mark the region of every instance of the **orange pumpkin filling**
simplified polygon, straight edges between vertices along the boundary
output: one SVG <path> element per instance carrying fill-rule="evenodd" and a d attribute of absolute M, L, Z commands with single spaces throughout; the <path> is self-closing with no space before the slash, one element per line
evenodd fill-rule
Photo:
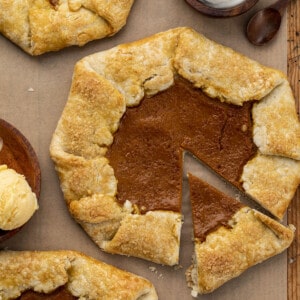
<path fill-rule="evenodd" d="M 235 185 L 241 188 L 240 178 L 244 165 L 256 152 L 256 148 L 252 140 L 252 122 L 251 113 L 252 103 L 246 103 L 241 107 L 220 102 L 218 99 L 212 99 L 183 79 L 177 79 L 172 87 L 150 98 L 144 98 L 137 107 L 127 109 L 122 119 L 118 130 L 114 136 L 114 143 L 108 148 L 107 156 L 118 180 L 118 189 L 117 198 L 122 203 L 128 200 L 137 205 L 142 213 L 155 210 L 168 210 L 180 212 L 181 208 L 181 191 L 183 151 L 187 150 L 203 161 L 218 173 Z"/>

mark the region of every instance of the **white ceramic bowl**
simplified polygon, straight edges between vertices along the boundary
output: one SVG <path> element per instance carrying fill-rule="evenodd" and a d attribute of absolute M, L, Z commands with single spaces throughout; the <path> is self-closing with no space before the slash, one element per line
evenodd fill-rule
<path fill-rule="evenodd" d="M 199 12 L 212 17 L 216 17 L 220 18 L 231 17 L 243 14 L 254 6 L 259 0 L 184 0 Z"/>

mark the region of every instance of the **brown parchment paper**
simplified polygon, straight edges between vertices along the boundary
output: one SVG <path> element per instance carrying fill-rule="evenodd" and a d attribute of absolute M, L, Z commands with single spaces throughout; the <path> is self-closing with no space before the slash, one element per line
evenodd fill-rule
<path fill-rule="evenodd" d="M 182 232 L 180 259 L 180 265 L 176 267 L 161 266 L 139 259 L 108 254 L 101 251 L 69 215 L 59 186 L 59 182 L 49 155 L 49 146 L 51 138 L 68 96 L 74 65 L 78 60 L 87 55 L 110 48 L 118 44 L 133 41 L 155 33 L 179 26 L 190 26 L 214 40 L 230 47 L 266 65 L 286 71 L 286 19 L 284 18 L 278 36 L 270 43 L 263 47 L 255 47 L 248 42 L 244 34 L 246 22 L 256 10 L 273 2 L 268 0 L 261 1 L 247 13 L 241 16 L 225 19 L 214 19 L 200 14 L 183 0 L 136 0 L 125 27 L 115 36 L 90 43 L 82 48 L 75 47 L 37 57 L 31 57 L 0 35 L 0 117 L 16 126 L 30 141 L 37 153 L 42 171 L 42 187 L 39 202 L 40 207 L 38 211 L 25 227 L 14 237 L 0 245 L 0 249 L 23 250 L 41 250 L 70 249 L 77 250 L 101 260 L 145 277 L 152 281 L 156 288 L 160 299 L 192 299 L 191 292 L 186 285 L 184 273 L 190 264 L 193 250 L 192 239 L 192 228 L 189 199 L 187 187 L 186 172 L 188 170 L 198 174 L 197 164 L 191 159 L 187 157 L 183 177 L 183 212 L 185 216 Z M 210 295 L 199 296 L 199 299 L 231 300 L 250 299 L 262 299 L 283 300 L 287 298 L 286 252 L 246 271 L 238 278 L 231 281 Z"/>

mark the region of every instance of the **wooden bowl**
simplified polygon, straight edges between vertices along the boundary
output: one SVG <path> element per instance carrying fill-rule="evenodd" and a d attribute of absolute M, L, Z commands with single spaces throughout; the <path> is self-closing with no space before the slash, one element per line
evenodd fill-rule
<path fill-rule="evenodd" d="M 19 130 L 4 120 L 0 119 L 0 135 L 2 147 L 0 151 L 0 164 L 6 164 L 8 167 L 13 169 L 20 174 L 24 175 L 33 192 L 35 193 L 38 199 L 40 195 L 41 177 L 41 173 L 39 164 L 37 156 L 34 150 L 28 141 Z M 16 234 L 24 225 L 20 227 L 13 230 L 6 231 L 0 230 L 0 243 Z"/>
<path fill-rule="evenodd" d="M 218 8 L 210 6 L 207 4 L 198 0 L 185 0 L 186 2 L 198 11 L 203 14 L 213 17 L 222 18 L 231 17 L 243 14 L 244 13 L 254 6 L 258 1 L 259 0 L 246 0 L 243 2 L 235 6 L 228 8 Z"/>

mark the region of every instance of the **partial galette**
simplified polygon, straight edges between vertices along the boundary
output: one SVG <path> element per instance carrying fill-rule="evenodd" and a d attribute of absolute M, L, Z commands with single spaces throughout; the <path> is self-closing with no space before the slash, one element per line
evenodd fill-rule
<path fill-rule="evenodd" d="M 68 300 L 83 299 L 99 299 L 116 300 L 114 299 L 133 300 L 141 299 L 150 300 L 156 300 L 158 299 L 154 286 L 147 280 L 141 277 L 117 268 L 75 251 L 0 251 L 0 300 L 17 299 L 23 300 L 58 299 Z"/>
<path fill-rule="evenodd" d="M 69 46 L 75 45 L 82 46 L 90 41 L 103 38 L 114 34 L 120 30 L 125 24 L 133 3 L 133 0 L 41 0 L 18 0 L 14 1 L 6 0 L 0 0 L 0 33 L 1 33 L 28 53 L 32 55 L 39 55 L 51 51 L 56 51 Z"/>

